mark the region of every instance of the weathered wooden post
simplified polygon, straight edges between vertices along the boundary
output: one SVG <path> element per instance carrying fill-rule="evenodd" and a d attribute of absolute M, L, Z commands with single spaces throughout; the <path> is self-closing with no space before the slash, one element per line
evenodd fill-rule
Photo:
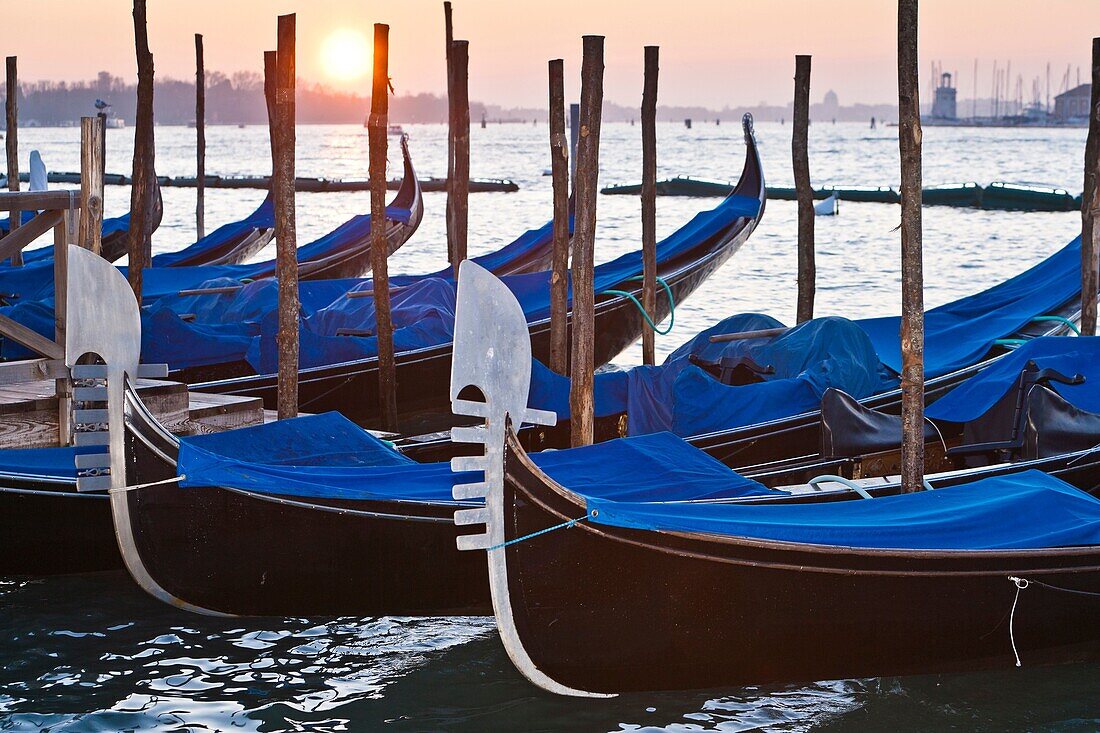
<path fill-rule="evenodd" d="M 155 160 L 153 118 L 153 58 L 148 45 L 146 10 L 146 0 L 134 0 L 133 13 L 138 74 L 134 153 L 131 192 L 131 222 L 129 231 L 128 264 L 128 278 L 139 303 L 142 299 L 143 268 L 147 265 L 151 243 L 153 196 L 155 185 Z"/>
<path fill-rule="evenodd" d="M 278 323 L 277 342 L 278 350 L 277 409 L 279 420 L 296 416 L 298 411 L 299 305 L 295 197 L 295 157 L 296 135 L 295 125 L 296 15 L 290 14 L 278 16 L 275 86 L 275 131 L 274 144 L 275 156 L 272 186 L 275 207 L 276 273 L 278 284 Z"/>
<path fill-rule="evenodd" d="M 15 192 L 20 190 L 18 155 L 18 90 L 17 57 L 11 56 L 6 58 L 6 146 L 8 190 Z M 9 231 L 13 231 L 21 225 L 21 211 L 9 211 Z M 12 256 L 11 260 L 13 265 L 21 265 L 23 261 L 21 251 Z"/>
<path fill-rule="evenodd" d="M 1092 49 L 1092 86 L 1088 133 L 1085 152 L 1084 189 L 1082 200 L 1081 284 L 1082 288 L 1081 317 L 1081 335 L 1096 336 L 1097 314 L 1097 292 L 1100 287 L 1100 276 L 1098 272 L 1100 252 L 1100 188 L 1100 38 L 1094 38 Z"/>
<path fill-rule="evenodd" d="M 578 136 L 575 187 L 576 205 L 572 270 L 573 296 L 573 314 L 570 405 L 571 421 L 571 442 L 572 446 L 589 445 L 594 441 L 594 304 L 595 296 L 593 288 L 594 244 L 598 187 L 598 166 L 603 94 L 604 51 L 604 36 L 584 36 L 581 81 L 580 123 Z"/>
<path fill-rule="evenodd" d="M 811 62 L 811 55 L 796 55 L 795 86 L 793 117 L 792 155 L 798 214 L 797 256 L 798 260 L 797 273 L 798 287 L 796 317 L 798 323 L 813 319 L 816 272 L 814 244 L 814 208 L 809 169 L 808 154 L 809 101 Z"/>
<path fill-rule="evenodd" d="M 196 186 L 196 222 L 197 238 L 201 239 L 205 236 L 204 217 L 205 169 L 205 79 L 203 51 L 203 35 L 195 33 L 196 64 L 196 147 L 197 163 Z"/>
<path fill-rule="evenodd" d="M 455 136 L 454 73 L 452 61 L 453 27 L 452 3 L 448 0 L 444 2 L 445 30 L 445 55 L 447 79 L 448 128 L 447 151 L 448 158 L 446 187 L 447 197 L 445 207 L 445 222 L 447 229 L 448 263 L 452 264 L 456 263 L 452 229 L 453 213 L 453 184 L 455 177 Z"/>
<path fill-rule="evenodd" d="M 549 122 L 551 165 L 553 192 L 553 234 L 550 289 L 551 314 L 550 367 L 556 373 L 566 375 L 568 368 L 569 337 L 568 329 L 569 231 L 569 145 L 566 137 L 564 99 L 563 60 L 555 59 L 548 63 L 549 81 Z"/>
<path fill-rule="evenodd" d="M 659 66 L 659 47 L 647 45 L 644 49 L 644 81 L 641 111 L 642 131 L 642 170 L 641 213 L 643 264 L 643 308 L 654 319 L 656 312 L 656 278 L 657 274 L 655 217 L 656 213 L 656 106 Z M 642 347 L 644 364 L 655 365 L 655 333 L 653 329 L 643 326 Z"/>
<path fill-rule="evenodd" d="M 577 103 L 570 103 L 570 114 L 570 185 L 572 190 L 575 186 L 577 159 L 577 149 L 579 137 L 580 117 L 580 105 Z"/>
<path fill-rule="evenodd" d="M 448 196 L 451 207 L 452 220 L 448 222 L 448 238 L 453 259 L 454 276 L 457 281 L 459 264 L 467 258 L 468 232 L 468 207 L 470 156 L 470 116 L 468 90 L 468 41 L 453 41 L 450 61 L 453 71 L 453 83 L 451 103 L 455 123 L 453 129 L 454 158 L 453 175 Z"/>
<path fill-rule="evenodd" d="M 81 117 L 81 202 L 78 245 L 97 254 L 101 254 L 104 189 L 102 158 L 104 128 L 102 117 Z"/>
<path fill-rule="evenodd" d="M 269 132 L 269 142 L 272 159 L 272 171 L 274 171 L 275 161 L 276 118 L 275 107 L 275 95 L 277 72 L 277 51 L 265 51 L 264 56 L 264 86 L 265 102 L 267 111 Z"/>
<path fill-rule="evenodd" d="M 903 492 L 915 492 L 922 488 L 924 468 L 924 318 L 923 308 L 921 124 L 920 120 L 917 41 L 918 35 L 918 0 L 899 0 L 898 15 L 899 142 L 901 169 L 901 219 L 902 293 L 901 343 L 902 359 L 902 420 L 903 434 L 901 468 Z"/>
<path fill-rule="evenodd" d="M 396 375 L 387 262 L 388 246 L 385 236 L 387 225 L 385 214 L 387 139 L 389 78 L 388 69 L 388 24 L 374 24 L 374 51 L 371 111 L 368 122 L 369 174 L 371 185 L 371 222 L 373 295 L 375 306 L 377 330 L 379 402 L 382 429 L 390 431 L 397 431 Z"/>

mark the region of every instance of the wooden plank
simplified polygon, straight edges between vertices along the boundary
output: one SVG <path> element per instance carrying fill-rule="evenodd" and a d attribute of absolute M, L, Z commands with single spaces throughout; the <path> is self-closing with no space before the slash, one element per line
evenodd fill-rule
<path fill-rule="evenodd" d="M 0 192 L 0 211 L 24 210 L 59 210 L 74 207 L 75 196 L 71 190 L 55 190 L 51 191 L 35 192 L 30 191 L 20 192 Z"/>
<path fill-rule="evenodd" d="M 128 278 L 140 306 L 142 300 L 143 268 L 148 265 L 151 242 L 153 199 L 155 188 L 153 106 L 153 58 L 149 49 L 146 16 L 146 0 L 134 0 L 133 11 L 135 38 L 135 49 L 138 73 L 134 152 L 132 171 L 131 208 L 128 249 Z"/>
<path fill-rule="evenodd" d="M 551 319 L 550 368 L 558 374 L 566 375 L 568 368 L 569 336 L 568 332 L 569 220 L 569 144 L 566 136 L 564 100 L 563 59 L 550 60 L 548 67 L 549 83 L 549 126 L 553 199 L 553 232 L 550 287 Z"/>
<path fill-rule="evenodd" d="M 192 289 L 178 291 L 177 295 L 182 297 L 187 296 L 207 295 L 218 294 L 225 294 L 237 292 L 243 288 L 243 286 L 223 286 L 219 287 Z"/>
<path fill-rule="evenodd" d="M 590 35 L 583 38 L 579 140 L 577 146 L 575 189 L 576 207 L 574 231 L 572 272 L 573 292 L 573 314 L 570 404 L 572 446 L 590 445 L 594 438 L 594 260 L 594 245 L 598 188 L 599 148 L 603 97 L 604 37 Z"/>
<path fill-rule="evenodd" d="M 196 66 L 196 154 L 197 162 L 196 185 L 196 230 L 197 238 L 201 239 L 205 236 L 204 215 L 205 169 L 205 79 L 203 52 L 203 35 L 196 33 L 195 38 Z"/>
<path fill-rule="evenodd" d="M 811 188 L 808 155 L 809 99 L 810 89 L 811 57 L 807 55 L 796 55 L 792 147 L 793 169 L 798 209 L 797 260 L 797 282 L 798 288 L 796 314 L 796 321 L 800 323 L 813 318 L 815 294 L 816 269 L 814 246 L 814 211 L 813 192 Z"/>
<path fill-rule="evenodd" d="M 278 294 L 278 367 L 277 406 L 280 417 L 284 419 L 296 416 L 298 408 L 299 319 L 298 263 L 297 258 L 295 196 L 295 69 L 296 15 L 290 14 L 278 17 L 277 65 L 275 99 L 276 124 L 274 182 Z"/>
<path fill-rule="evenodd" d="M 67 287 L 68 280 L 67 275 L 68 239 L 71 212 L 66 210 L 59 213 L 62 219 L 54 228 L 54 296 L 55 328 L 54 342 L 63 347 L 66 341 Z M 72 444 L 74 427 L 72 415 L 73 403 L 73 386 L 69 373 L 55 379 L 55 391 L 58 402 L 58 439 L 60 447 Z"/>
<path fill-rule="evenodd" d="M 764 329 L 728 334 L 723 334 L 713 335 L 708 338 L 711 343 L 718 343 L 759 338 L 766 338 L 781 335 L 787 332 L 790 329 L 786 327 L 775 327 L 777 328 Z"/>
<path fill-rule="evenodd" d="M 651 317 L 655 317 L 657 305 L 656 284 L 657 269 L 656 252 L 656 112 L 659 66 L 659 49 L 655 46 L 645 46 L 644 51 L 644 80 L 641 112 L 642 132 L 642 168 L 641 213 L 643 264 L 643 308 Z M 655 365 L 655 331 L 643 324 L 643 364 Z"/>
<path fill-rule="evenodd" d="M 902 492 L 914 492 L 922 490 L 924 470 L 924 335 L 922 237 L 922 149 L 919 95 L 918 57 L 918 0 L 899 0 L 898 13 L 899 142 L 901 169 L 901 188 L 902 312 L 901 329 L 902 373 Z"/>
<path fill-rule="evenodd" d="M 77 243 L 82 247 L 100 255 L 102 248 L 102 229 L 104 196 L 103 163 L 101 156 L 103 152 L 104 120 L 99 117 L 81 117 L 81 174 L 79 235 Z"/>
<path fill-rule="evenodd" d="M 63 221 L 63 210 L 51 210 L 40 213 L 24 225 L 12 230 L 8 235 L 0 239 L 0 261 L 7 259 L 22 251 L 25 247 L 57 225 L 59 221 Z"/>
<path fill-rule="evenodd" d="M 64 347 L 42 336 L 29 328 L 5 315 L 0 315 L 0 335 L 9 338 L 39 354 L 52 359 L 64 359 Z"/>
<path fill-rule="evenodd" d="M 452 104 L 454 121 L 453 132 L 454 156 L 454 168 L 448 195 L 453 201 L 450 207 L 452 218 L 448 223 L 448 238 L 453 258 L 454 276 L 457 281 L 459 263 L 467 258 L 469 178 L 470 164 L 470 118 L 468 88 L 468 41 L 453 41 L 450 62 L 453 72 Z"/>
<path fill-rule="evenodd" d="M 49 379 L 55 379 L 68 376 L 68 369 L 62 359 L 37 358 L 6 362 L 0 362 L 0 385 L 7 385 Z"/>
<path fill-rule="evenodd" d="M 385 226 L 381 225 L 385 218 L 386 172 L 389 78 L 388 65 L 388 24 L 374 24 L 374 61 L 370 116 L 368 120 L 369 172 L 371 181 L 372 251 L 372 271 L 376 320 L 379 373 L 378 384 L 381 425 L 384 430 L 397 430 L 396 374 L 387 259 L 389 252 Z"/>
<path fill-rule="evenodd" d="M 1100 38 L 1094 38 L 1092 46 L 1092 74 L 1091 103 L 1084 164 L 1084 187 L 1082 196 L 1081 301 L 1081 334 L 1089 336 L 1096 336 L 1097 316 L 1097 292 L 1100 288 L 1100 202 Z"/>

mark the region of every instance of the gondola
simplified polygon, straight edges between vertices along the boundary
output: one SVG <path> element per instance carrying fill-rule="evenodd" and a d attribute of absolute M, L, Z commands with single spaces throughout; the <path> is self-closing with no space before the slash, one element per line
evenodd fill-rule
<path fill-rule="evenodd" d="M 360 277 L 370 269 L 371 254 L 370 215 L 359 215 L 349 220 L 324 236 L 298 248 L 299 277 L 302 281 Z M 260 263 L 161 267 L 146 268 L 143 277 L 143 302 L 149 303 L 186 290 L 199 289 L 210 280 L 251 281 L 274 278 L 276 270 L 275 260 Z M 419 226 L 423 216 L 423 201 L 407 146 L 403 146 L 406 176 L 405 184 L 386 208 L 387 220 L 386 238 L 391 253 L 409 239 Z M 18 294 L 17 302 L 24 303 L 49 300 L 53 292 L 53 267 L 47 263 L 36 263 L 20 269 L 0 268 L 0 290 Z"/>
<path fill-rule="evenodd" d="M 477 497 L 478 483 L 468 488 L 452 484 L 478 481 L 475 473 L 451 477 L 448 464 L 412 464 L 335 417 L 319 416 L 257 428 L 181 440 L 170 435 L 144 408 L 136 394 L 128 390 L 125 405 L 125 476 L 117 476 L 118 485 L 135 487 L 112 495 L 110 502 L 125 563 L 139 584 L 156 598 L 193 611 L 253 615 L 368 614 L 442 615 L 490 612 L 485 567 L 456 549 L 456 528 L 448 523 L 449 513 L 461 508 L 483 517 Z M 464 281 L 451 392 L 458 412 L 490 417 L 490 431 L 458 427 L 456 438 L 486 440 L 500 433 L 508 414 L 517 414 L 544 424 L 550 416 L 526 410 L 527 379 L 521 365 L 530 366 L 530 344 L 522 337 L 524 317 L 505 318 L 489 304 L 511 296 L 482 270 L 484 278 Z M 700 476 L 733 472 L 668 434 L 606 442 L 585 449 L 546 452 L 534 458 L 547 473 L 602 496 L 638 498 L 666 469 L 673 450 Z M 1097 476 L 1100 454 L 1053 457 L 1041 464 L 1081 484 Z M 460 471 L 484 470 L 484 457 L 457 458 L 452 465 Z M 486 402 L 465 402 L 466 385 L 476 385 Z M 815 497 L 837 499 L 847 495 L 844 489 L 819 492 Z M 326 454 L 343 454 L 335 466 L 326 460 Z M 1010 473 L 1021 469 L 1003 464 L 995 470 Z M 474 300 L 479 284 L 486 297 Z M 464 263 L 464 273 L 477 267 Z"/>
<path fill-rule="evenodd" d="M 468 300 L 451 389 L 456 411 L 486 419 L 485 427 L 463 429 L 455 437 L 484 446 L 484 454 L 453 461 L 454 470 L 481 472 L 454 487 L 455 499 L 484 498 L 484 507 L 456 509 L 459 548 L 487 559 L 494 610 L 504 647 L 520 672 L 539 687 L 561 694 L 598 696 L 622 692 L 941 672 L 1100 658 L 1100 631 L 1092 621 L 1100 594 L 1100 501 L 1072 487 L 1100 485 L 1100 460 L 1095 449 L 1100 415 L 1083 416 L 1090 447 L 1068 454 L 929 475 L 929 490 L 914 495 L 873 497 L 865 490 L 777 492 L 721 466 L 679 468 L 694 448 L 670 453 L 664 473 L 653 483 L 648 467 L 619 466 L 624 478 L 663 486 L 664 499 L 613 500 L 553 479 L 522 448 L 512 423 L 547 419 L 527 410 L 523 373 L 530 361 L 525 348 L 508 349 L 524 324 L 514 302 L 487 312 L 490 303 L 506 303 L 498 284 L 467 267 L 472 276 L 464 285 L 482 296 Z M 1053 392 L 1034 384 L 1026 400 L 1050 400 Z M 461 399 L 475 391 L 484 401 Z"/>
<path fill-rule="evenodd" d="M 268 194 L 253 213 L 241 220 L 225 224 L 188 246 L 178 251 L 153 255 L 152 267 L 171 267 L 205 265 L 238 264 L 250 258 L 264 248 L 271 240 L 274 233 L 274 205 L 272 197 Z"/>
<path fill-rule="evenodd" d="M 764 180 L 749 114 L 743 121 L 746 150 L 744 169 L 737 187 L 718 208 L 698 217 L 666 241 L 672 243 L 683 242 L 667 260 L 659 263 L 658 274 L 667 283 L 673 300 L 679 304 L 746 242 L 763 215 L 765 199 Z M 450 364 L 451 343 L 434 344 L 397 353 L 397 400 L 400 430 L 407 433 L 439 428 L 441 414 L 445 423 L 450 420 L 445 391 Z M 299 391 L 302 409 L 314 412 L 337 410 L 363 426 L 378 425 L 377 359 L 373 357 L 300 370 Z M 641 273 L 640 263 L 636 274 L 632 271 L 610 289 L 631 295 L 606 294 L 597 299 L 595 363 L 604 364 L 640 337 L 645 322 L 634 303 L 641 295 L 641 284 L 631 276 Z M 269 407 L 275 404 L 276 388 L 275 374 L 254 374 L 247 364 L 227 365 L 227 371 L 250 375 L 202 382 L 202 373 L 185 372 L 179 376 L 200 391 L 262 397 Z M 529 331 L 537 358 L 548 360 L 550 324 L 547 312 L 531 320 Z M 721 226 L 705 230 L 705 236 L 694 234 L 698 222 L 721 214 L 727 209 L 737 212 L 743 201 L 759 202 L 750 216 L 746 213 L 719 219 Z M 668 316 L 669 302 L 661 298 L 658 305 L 657 320 Z"/>

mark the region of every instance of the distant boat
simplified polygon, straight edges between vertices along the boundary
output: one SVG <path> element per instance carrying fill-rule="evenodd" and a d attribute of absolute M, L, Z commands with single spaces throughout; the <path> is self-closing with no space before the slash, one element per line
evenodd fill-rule
<path fill-rule="evenodd" d="M 829 197 L 815 204 L 814 205 L 814 212 L 815 216 L 833 216 L 838 214 L 839 206 L 839 198 L 837 193 L 833 192 Z"/>
<path fill-rule="evenodd" d="M 105 120 L 105 125 L 107 129 L 125 129 L 125 122 L 123 118 L 119 117 L 107 117 Z"/>
<path fill-rule="evenodd" d="M 392 136 L 394 135 L 399 136 L 405 134 L 402 126 L 398 124 L 390 124 L 387 129 L 387 134 Z"/>

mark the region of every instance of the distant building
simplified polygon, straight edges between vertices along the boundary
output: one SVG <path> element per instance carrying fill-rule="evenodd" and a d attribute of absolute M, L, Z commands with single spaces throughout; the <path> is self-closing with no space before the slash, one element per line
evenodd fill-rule
<path fill-rule="evenodd" d="M 836 111 L 839 107 L 839 102 L 837 94 L 833 90 L 829 90 L 824 96 L 823 101 L 823 107 L 826 109 Z"/>
<path fill-rule="evenodd" d="M 1085 119 L 1089 117 L 1089 109 L 1091 102 L 1091 84 L 1082 84 L 1055 97 L 1055 109 L 1054 114 L 1056 119 L 1061 122 L 1070 121 L 1076 119 Z"/>
<path fill-rule="evenodd" d="M 957 105 L 956 100 L 957 90 L 952 84 L 952 75 L 948 73 L 942 73 L 940 79 L 940 84 L 935 90 L 934 99 L 931 113 L 932 119 L 957 120 Z"/>

